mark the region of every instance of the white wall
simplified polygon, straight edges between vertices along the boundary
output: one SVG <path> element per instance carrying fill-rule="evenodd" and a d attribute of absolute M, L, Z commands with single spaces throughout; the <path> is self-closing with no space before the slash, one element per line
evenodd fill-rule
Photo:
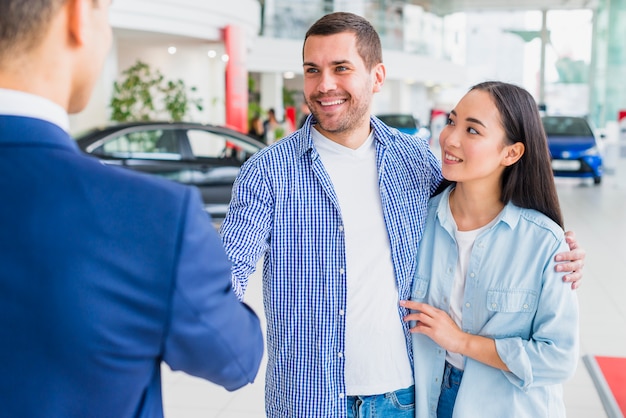
<path fill-rule="evenodd" d="M 126 42 L 118 44 L 118 59 L 120 71 L 132 66 L 138 60 L 148 63 L 152 68 L 161 70 L 166 79 L 172 80 L 183 79 L 187 87 L 196 87 L 197 91 L 191 94 L 202 99 L 203 111 L 200 112 L 194 109 L 190 114 L 190 120 L 198 122 L 221 124 L 225 122 L 224 102 L 225 64 L 221 58 L 224 52 L 223 46 L 219 44 L 208 43 L 204 45 L 186 45 L 180 42 L 173 41 L 169 44 L 148 45 L 143 43 L 134 43 Z M 172 55 L 168 53 L 167 49 L 170 44 L 176 46 L 176 53 Z M 208 55 L 209 50 L 216 50 L 216 56 L 212 59 Z"/>
<path fill-rule="evenodd" d="M 220 29 L 229 24 L 236 24 L 245 28 L 249 39 L 254 38 L 259 31 L 259 20 L 260 6 L 258 0 L 230 0 L 226 1 L 208 0 L 203 1 L 193 0 L 121 0 L 112 2 L 111 11 L 111 22 L 114 27 L 119 28 L 177 35 L 209 40 L 217 40 L 221 38 Z"/>
<path fill-rule="evenodd" d="M 245 29 L 247 45 L 251 45 L 258 31 L 260 7 L 257 0 L 230 0 L 226 2 L 187 0 L 122 0 L 113 2 L 110 10 L 110 21 L 115 34 L 114 45 L 87 108 L 81 114 L 70 116 L 71 132 L 75 134 L 91 127 L 108 123 L 110 113 L 109 104 L 113 82 L 118 79 L 122 71 L 140 59 L 161 70 L 168 79 L 183 78 L 187 86 L 197 86 L 205 111 L 192 113 L 192 120 L 221 124 L 225 122 L 224 97 L 224 64 L 221 58 L 223 53 L 222 28 L 233 23 Z M 177 46 L 177 52 L 174 56 L 167 53 L 167 47 L 173 44 Z M 218 50 L 213 60 L 207 56 L 208 49 Z"/>

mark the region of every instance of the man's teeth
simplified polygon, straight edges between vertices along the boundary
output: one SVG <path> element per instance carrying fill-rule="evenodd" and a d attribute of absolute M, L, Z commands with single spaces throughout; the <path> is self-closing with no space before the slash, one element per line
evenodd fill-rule
<path fill-rule="evenodd" d="M 324 106 L 328 106 L 337 105 L 342 103 L 346 101 L 342 99 L 338 99 L 340 100 L 336 100 L 327 102 L 321 102 L 321 105 Z"/>

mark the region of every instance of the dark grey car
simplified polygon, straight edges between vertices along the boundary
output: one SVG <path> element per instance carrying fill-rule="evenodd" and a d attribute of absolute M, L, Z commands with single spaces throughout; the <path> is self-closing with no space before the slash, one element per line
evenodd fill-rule
<path fill-rule="evenodd" d="M 161 122 L 132 122 L 134 123 L 117 124 L 94 129 L 81 135 L 76 138 L 79 148 L 85 152 L 97 157 L 107 164 L 118 165 L 129 169 L 160 176 L 181 183 L 195 186 L 199 188 L 207 211 L 217 223 L 224 218 L 231 196 L 232 186 L 242 164 L 252 155 L 266 145 L 229 128 L 203 124 L 179 122 L 175 123 Z"/>

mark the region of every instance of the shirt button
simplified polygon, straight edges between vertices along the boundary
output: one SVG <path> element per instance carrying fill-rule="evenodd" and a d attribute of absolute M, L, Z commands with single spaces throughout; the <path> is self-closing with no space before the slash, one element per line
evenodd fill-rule
<path fill-rule="evenodd" d="M 344 310 L 342 309 L 339 310 L 339 315 L 342 316 L 344 316 Z"/>
<path fill-rule="evenodd" d="M 470 308 L 471 304 L 470 303 L 466 303 L 465 306 L 468 308 Z"/>
<path fill-rule="evenodd" d="M 344 268 L 340 268 L 339 272 L 343 275 L 345 273 L 345 269 Z"/>
<path fill-rule="evenodd" d="M 524 309 L 528 309 L 529 307 L 529 305 L 528 304 L 524 304 L 523 307 Z"/>
<path fill-rule="evenodd" d="M 343 353 L 342 352 L 338 352 L 338 356 L 339 358 L 343 358 Z"/>
<path fill-rule="evenodd" d="M 338 229 L 339 229 L 340 232 L 343 232 L 344 230 L 344 228 L 341 224 Z"/>
<path fill-rule="evenodd" d="M 339 396 L 340 399 L 343 399 L 344 398 L 344 394 L 342 393 L 340 393 Z"/>
<path fill-rule="evenodd" d="M 471 273 L 470 276 L 472 278 L 476 277 L 475 276 L 475 273 Z"/>
<path fill-rule="evenodd" d="M 491 307 L 494 309 L 498 306 L 497 305 L 496 303 L 492 303 Z"/>

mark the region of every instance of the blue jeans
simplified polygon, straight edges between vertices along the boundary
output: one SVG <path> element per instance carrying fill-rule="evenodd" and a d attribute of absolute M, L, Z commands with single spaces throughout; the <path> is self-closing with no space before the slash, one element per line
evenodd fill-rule
<path fill-rule="evenodd" d="M 440 397 L 439 398 L 437 410 L 437 418 L 452 418 L 454 406 L 463 374 L 463 370 L 458 369 L 446 362 L 442 381 Z"/>
<path fill-rule="evenodd" d="M 347 396 L 347 418 L 385 418 L 389 417 L 408 418 L 414 418 L 415 414 L 415 397 L 414 386 L 379 395 L 363 396 Z"/>

